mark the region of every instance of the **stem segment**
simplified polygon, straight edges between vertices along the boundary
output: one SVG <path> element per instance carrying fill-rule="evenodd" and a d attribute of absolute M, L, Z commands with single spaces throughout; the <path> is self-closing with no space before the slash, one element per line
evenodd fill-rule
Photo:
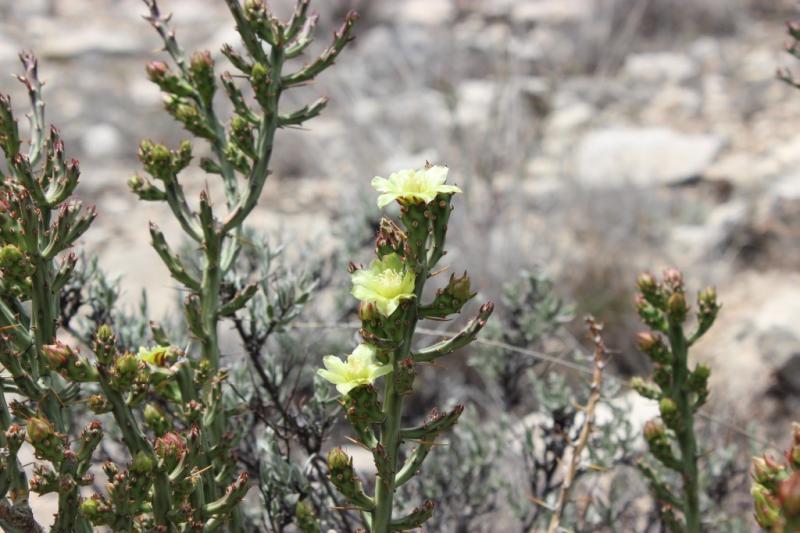
<path fill-rule="evenodd" d="M 669 333 L 669 338 L 674 359 L 673 367 L 674 377 L 673 387 L 675 400 L 680 414 L 681 425 L 676 431 L 676 435 L 681 454 L 681 473 L 684 489 L 684 501 L 683 510 L 687 533 L 699 533 L 701 530 L 697 460 L 697 447 L 694 432 L 694 410 L 688 394 L 678 392 L 687 390 L 686 382 L 688 377 L 688 343 L 680 324 L 670 324 Z"/>
<path fill-rule="evenodd" d="M 428 271 L 428 264 L 424 253 L 417 253 L 415 297 L 404 318 L 407 326 L 402 343 L 391 355 L 392 372 L 387 376 L 383 410 L 386 418 L 381 427 L 380 443 L 388 456 L 388 462 L 386 480 L 382 477 L 376 480 L 375 498 L 376 506 L 372 527 L 372 533 L 390 533 L 392 516 L 398 459 L 401 442 L 400 433 L 400 424 L 402 416 L 403 398 L 397 389 L 396 384 L 399 363 L 410 356 L 413 338 L 419 314 L 418 309 Z M 421 243 L 420 251 L 424 250 L 423 245 L 427 236 L 424 230 L 417 241 Z"/>

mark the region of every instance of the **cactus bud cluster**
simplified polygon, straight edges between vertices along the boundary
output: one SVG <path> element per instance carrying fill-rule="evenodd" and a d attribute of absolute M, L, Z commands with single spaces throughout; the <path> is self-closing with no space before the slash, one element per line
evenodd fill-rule
<path fill-rule="evenodd" d="M 456 277 L 455 274 L 451 274 L 448 284 L 443 288 L 437 290 L 435 298 L 432 304 L 421 309 L 421 313 L 427 318 L 436 318 L 445 319 L 450 315 L 458 313 L 465 304 L 474 297 L 477 293 L 471 291 L 470 280 L 466 272 L 460 277 Z"/>
<path fill-rule="evenodd" d="M 22 252 L 19 247 L 13 244 L 6 244 L 0 248 L 0 274 L 2 277 L 2 290 L 7 292 L 12 295 L 26 299 L 31 287 L 30 282 L 30 277 L 33 273 L 33 266 L 26 256 Z"/>
<path fill-rule="evenodd" d="M 785 464 L 779 463 L 767 454 L 752 459 L 751 475 L 753 480 L 751 491 L 754 503 L 754 514 L 756 522 L 764 529 L 777 533 L 785 533 L 798 530 L 800 526 L 800 424 L 794 423 L 792 429 L 792 442 L 785 454 Z"/>

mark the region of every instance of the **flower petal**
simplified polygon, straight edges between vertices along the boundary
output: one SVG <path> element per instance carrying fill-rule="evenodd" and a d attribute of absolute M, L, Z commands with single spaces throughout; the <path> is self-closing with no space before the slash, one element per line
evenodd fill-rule
<path fill-rule="evenodd" d="M 323 363 L 325 367 L 329 370 L 333 372 L 342 372 L 346 370 L 346 364 L 343 360 L 338 357 L 331 355 L 323 357 Z"/>
<path fill-rule="evenodd" d="M 317 374 L 324 379 L 335 385 L 340 385 L 347 382 L 347 378 L 343 375 L 338 373 L 335 373 L 325 369 L 318 369 Z"/>
<path fill-rule="evenodd" d="M 384 178 L 378 176 L 374 176 L 371 181 L 371 185 L 376 191 L 381 192 L 388 192 L 392 189 L 390 181 Z"/>
<path fill-rule="evenodd" d="M 371 302 L 380 300 L 381 296 L 371 289 L 363 284 L 354 284 L 351 290 L 352 296 L 359 300 Z"/>
<path fill-rule="evenodd" d="M 337 385 L 336 388 L 338 392 L 344 396 L 345 395 L 346 395 L 353 389 L 358 385 L 351 382 L 347 382 L 349 383 L 342 383 Z"/>
<path fill-rule="evenodd" d="M 396 253 L 391 253 L 386 255 L 380 260 L 372 264 L 372 266 L 379 266 L 379 271 L 388 270 L 400 271 L 403 269 L 404 265 L 403 259 Z"/>
<path fill-rule="evenodd" d="M 388 317 L 392 315 L 396 310 L 399 306 L 399 299 L 400 298 L 396 297 L 391 299 L 378 301 L 376 303 L 379 311 L 383 316 Z"/>
<path fill-rule="evenodd" d="M 374 346 L 367 344 L 360 344 L 352 351 L 351 357 L 355 357 L 366 360 L 373 361 L 376 355 L 376 349 Z"/>
<path fill-rule="evenodd" d="M 378 208 L 382 208 L 389 204 L 397 199 L 397 194 L 393 193 L 386 193 L 380 195 L 377 200 L 377 204 Z"/>
<path fill-rule="evenodd" d="M 372 380 L 379 378 L 392 372 L 393 370 L 391 363 L 390 364 L 382 365 L 376 368 L 371 374 Z"/>
<path fill-rule="evenodd" d="M 442 185 L 438 187 L 438 192 L 441 193 L 448 193 L 452 194 L 457 193 L 461 193 L 462 191 L 459 187 L 452 185 Z"/>
<path fill-rule="evenodd" d="M 435 199 L 438 192 L 437 189 L 431 189 L 423 192 L 416 193 L 415 196 L 420 199 L 423 203 L 428 204 Z"/>
<path fill-rule="evenodd" d="M 426 177 L 430 180 L 433 185 L 439 186 L 444 184 L 447 178 L 449 172 L 449 168 L 444 166 L 440 166 L 436 165 L 438 166 L 433 166 L 426 170 L 425 171 Z"/>

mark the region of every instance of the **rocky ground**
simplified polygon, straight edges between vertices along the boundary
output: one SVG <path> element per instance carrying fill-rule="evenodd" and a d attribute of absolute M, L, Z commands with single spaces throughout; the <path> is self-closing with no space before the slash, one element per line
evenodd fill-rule
<path fill-rule="evenodd" d="M 330 108 L 305 131 L 280 132 L 273 175 L 252 223 L 259 229 L 299 241 L 331 243 L 331 226 L 363 207 L 370 177 L 427 160 L 447 163 L 465 191 L 453 257 L 470 265 L 480 287 L 496 287 L 519 268 L 541 268 L 560 281 L 582 308 L 616 324 L 620 339 L 631 329 L 630 285 L 637 269 L 677 265 L 695 285 L 715 283 L 724 305 L 717 328 L 699 346 L 700 356 L 712 362 L 716 406 L 733 423 L 764 421 L 755 429 L 783 446 L 789 418 L 800 400 L 800 381 L 792 375 L 800 365 L 800 156 L 800 93 L 775 80 L 775 67 L 793 65 L 782 49 L 784 12 L 750 10 L 745 2 L 698 1 L 679 18 L 628 1 L 560 0 L 409 0 L 393 2 L 343 1 L 320 3 L 325 38 L 349 6 L 363 10 L 356 44 L 323 79 L 302 96 L 330 95 Z M 18 48 L 36 50 L 47 86 L 49 119 L 62 128 L 70 154 L 82 160 L 81 198 L 98 205 L 99 219 L 84 241 L 108 272 L 121 275 L 129 302 L 145 287 L 158 313 L 174 301 L 168 274 L 148 245 L 147 220 L 155 221 L 177 239 L 177 229 L 161 205 L 142 204 L 126 191 L 125 182 L 139 168 L 135 156 L 137 141 L 145 136 L 173 144 L 185 136 L 160 109 L 160 94 L 144 79 L 144 62 L 158 56 L 159 39 L 141 18 L 145 7 L 135 0 L 72 0 L 15 2 L 0 0 L 0 70 L 13 73 Z M 236 38 L 221 0 L 163 0 L 163 8 L 173 11 L 179 39 L 187 49 L 217 49 Z M 0 86 L 20 106 L 25 100 L 18 84 L 8 77 Z M 215 186 L 197 171 L 184 178 L 193 191 Z M 631 356 L 621 366 L 637 367 Z"/>

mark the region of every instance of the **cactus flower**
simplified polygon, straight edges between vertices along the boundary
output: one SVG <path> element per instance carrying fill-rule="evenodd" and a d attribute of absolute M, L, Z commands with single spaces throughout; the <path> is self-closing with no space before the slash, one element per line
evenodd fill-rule
<path fill-rule="evenodd" d="M 362 385 L 372 384 L 378 378 L 392 372 L 392 365 L 379 365 L 375 360 L 375 348 L 366 344 L 361 344 L 348 356 L 346 362 L 333 355 L 326 356 L 322 359 L 326 368 L 317 370 L 320 376 L 335 385 L 339 393 L 346 395 L 353 389 Z"/>
<path fill-rule="evenodd" d="M 388 179 L 376 176 L 372 179 L 371 186 L 382 194 L 378 197 L 377 204 L 380 209 L 397 199 L 401 204 L 419 203 L 431 203 L 439 193 L 457 193 L 462 191 L 456 186 L 445 184 L 449 169 L 443 166 L 428 166 L 420 170 L 408 169 L 399 171 L 391 174 Z"/>
<path fill-rule="evenodd" d="M 380 314 L 387 317 L 393 314 L 402 300 L 414 298 L 415 274 L 412 270 L 405 270 L 402 259 L 396 254 L 388 254 L 383 259 L 373 261 L 368 269 L 358 270 L 352 274 L 352 295 L 363 302 L 374 304 Z"/>

